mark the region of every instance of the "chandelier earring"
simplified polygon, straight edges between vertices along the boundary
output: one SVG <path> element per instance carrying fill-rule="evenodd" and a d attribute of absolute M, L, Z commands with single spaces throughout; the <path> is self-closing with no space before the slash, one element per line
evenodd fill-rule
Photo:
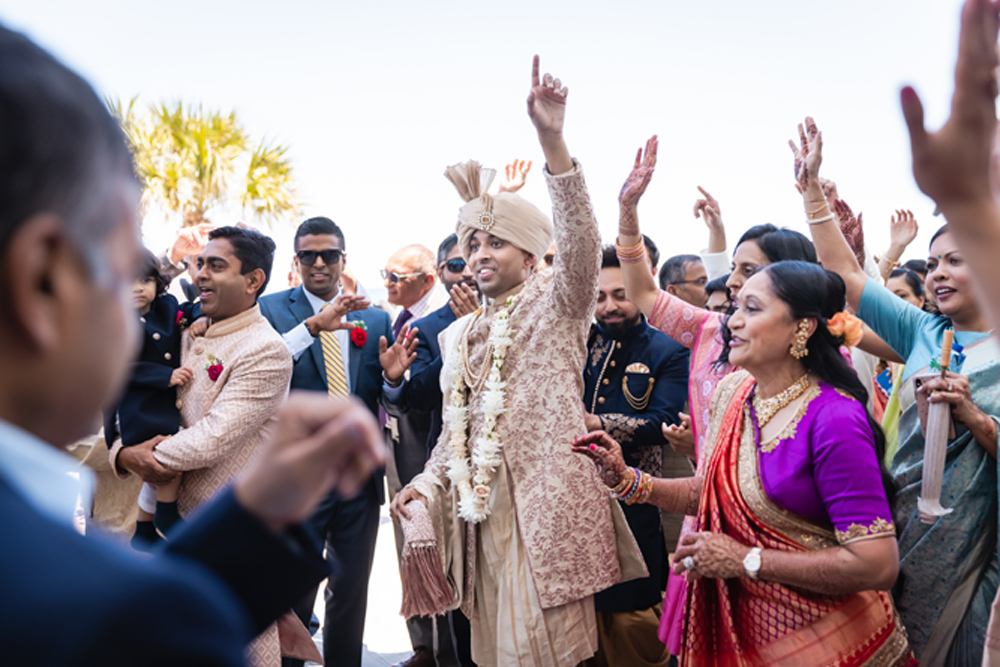
<path fill-rule="evenodd" d="M 794 337 L 794 341 L 790 347 L 790 354 L 796 359 L 801 359 L 809 354 L 807 346 L 809 336 L 808 333 L 809 324 L 808 320 L 801 320 L 798 325 L 797 331 Z"/>

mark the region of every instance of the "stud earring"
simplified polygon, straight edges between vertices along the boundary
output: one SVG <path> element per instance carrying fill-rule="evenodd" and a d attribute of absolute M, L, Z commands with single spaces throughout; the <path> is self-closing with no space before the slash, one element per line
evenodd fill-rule
<path fill-rule="evenodd" d="M 808 336 L 808 329 L 809 325 L 808 320 L 803 320 L 799 322 L 796 334 L 795 333 L 794 341 L 790 347 L 790 355 L 797 359 L 800 359 L 808 355 L 809 352 L 807 348 Z"/>

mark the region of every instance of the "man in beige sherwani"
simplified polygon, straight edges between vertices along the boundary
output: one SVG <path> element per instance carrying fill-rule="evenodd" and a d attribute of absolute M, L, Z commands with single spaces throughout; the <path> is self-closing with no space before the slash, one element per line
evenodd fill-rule
<path fill-rule="evenodd" d="M 553 270 L 534 271 L 553 238 L 553 225 L 543 213 L 517 195 L 502 193 L 490 198 L 477 169 L 451 167 L 448 174 L 469 203 L 459 212 L 458 241 L 486 299 L 485 308 L 457 321 L 441 334 L 445 420 L 442 434 L 425 469 L 392 501 L 393 514 L 410 517 L 406 503 L 418 499 L 427 504 L 433 521 L 444 526 L 442 553 L 455 596 L 471 620 L 473 660 L 480 665 L 575 665 L 595 654 L 597 643 L 593 594 L 625 579 L 645 574 L 640 555 L 622 514 L 592 470 L 571 452 L 569 442 L 586 431 L 580 400 L 587 331 L 594 313 L 601 241 L 580 166 L 572 161 L 562 137 L 566 90 L 548 74 L 540 81 L 536 56 L 527 108 L 547 160 L 545 175 L 553 203 L 556 252 Z M 501 354 L 502 405 L 485 398 L 499 386 L 489 378 L 497 347 L 504 347 L 495 325 L 506 318 L 511 342 Z M 456 399 L 467 415 L 468 430 L 454 427 Z M 464 465 L 471 471 L 471 484 L 464 486 L 454 472 Z"/>
<path fill-rule="evenodd" d="M 152 484 L 163 483 L 182 471 L 183 478 L 178 497 L 178 508 L 184 516 L 217 494 L 255 459 L 274 424 L 276 412 L 286 398 L 292 371 L 292 360 L 286 344 L 262 316 L 256 301 L 268 282 L 275 247 L 272 240 L 256 231 L 237 227 L 221 227 L 211 232 L 207 246 L 198 258 L 196 280 L 202 312 L 212 323 L 203 337 L 184 336 L 180 363 L 194 371 L 194 378 L 178 391 L 178 406 L 181 411 L 182 430 L 167 439 L 159 437 L 136 446 L 122 447 L 119 440 L 110 452 L 111 466 L 124 475 L 131 471 Z M 273 625 L 250 645 L 248 656 L 252 665 L 279 667 L 281 660 L 277 629 Z"/>

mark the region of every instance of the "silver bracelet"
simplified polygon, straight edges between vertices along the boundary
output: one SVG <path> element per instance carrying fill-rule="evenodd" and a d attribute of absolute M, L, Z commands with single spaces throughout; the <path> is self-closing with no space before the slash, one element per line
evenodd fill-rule
<path fill-rule="evenodd" d="M 810 225 L 815 225 L 824 223 L 835 219 L 833 214 L 827 214 L 829 215 L 816 219 L 806 219 L 806 222 Z"/>

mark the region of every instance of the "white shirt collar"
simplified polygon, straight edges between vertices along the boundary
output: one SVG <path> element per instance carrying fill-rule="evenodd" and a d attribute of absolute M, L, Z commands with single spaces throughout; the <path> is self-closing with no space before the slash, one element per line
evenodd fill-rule
<path fill-rule="evenodd" d="M 315 295 L 303 287 L 303 291 L 313 309 L 314 313 L 319 313 L 322 307 L 328 303 L 332 303 L 332 299 L 328 302 Z M 342 293 L 338 289 L 337 297 Z"/>
<path fill-rule="evenodd" d="M 90 507 L 94 486 L 94 479 L 91 471 L 81 466 L 75 459 L 24 430 L 0 419 L 0 473 L 30 505 L 51 518 L 72 528 L 74 524 L 74 515 L 78 502 L 82 497 L 83 507 Z M 94 446 L 104 446 L 102 440 Z"/>
<path fill-rule="evenodd" d="M 433 287 L 419 300 L 411 306 L 408 309 L 411 314 L 410 323 L 419 319 L 422 318 L 427 311 L 429 306 L 429 303 L 434 292 Z"/>

